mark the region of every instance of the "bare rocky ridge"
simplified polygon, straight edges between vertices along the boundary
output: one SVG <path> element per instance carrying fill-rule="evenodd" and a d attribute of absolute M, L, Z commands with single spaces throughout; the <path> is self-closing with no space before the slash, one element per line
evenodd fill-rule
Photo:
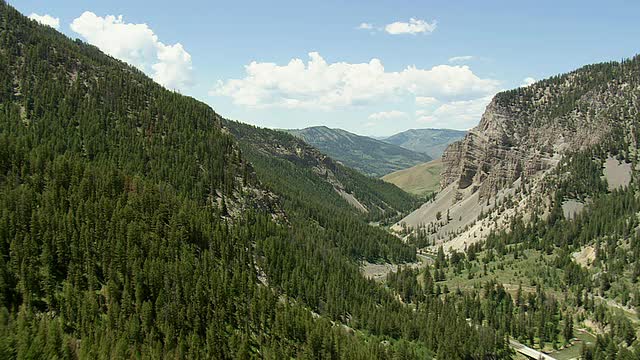
<path fill-rule="evenodd" d="M 442 158 L 442 154 L 448 145 L 463 138 L 466 132 L 462 131 L 447 129 L 410 129 L 383 139 L 382 141 L 400 146 L 407 149 L 418 152 L 425 153 L 434 159 Z"/>
<path fill-rule="evenodd" d="M 626 62 L 590 65 L 570 73 L 539 82 L 530 86 L 497 94 L 488 106 L 479 123 L 461 140 L 450 145 L 443 154 L 443 170 L 441 176 L 441 191 L 437 197 L 397 223 L 392 229 L 404 233 L 416 228 L 426 228 L 435 244 L 445 243 L 445 248 L 463 249 L 466 245 L 484 238 L 494 229 L 506 227 L 514 216 L 529 216 L 535 208 L 539 210 L 549 206 L 554 183 L 544 180 L 564 156 L 573 152 L 604 144 L 618 134 L 617 138 L 634 145 L 638 142 L 633 131 L 627 131 L 631 122 L 637 121 L 639 105 L 640 81 L 637 75 L 640 61 L 638 57 Z M 631 165 L 613 167 L 607 159 L 607 168 L 625 173 L 614 178 L 624 178 L 613 186 L 629 183 Z"/>

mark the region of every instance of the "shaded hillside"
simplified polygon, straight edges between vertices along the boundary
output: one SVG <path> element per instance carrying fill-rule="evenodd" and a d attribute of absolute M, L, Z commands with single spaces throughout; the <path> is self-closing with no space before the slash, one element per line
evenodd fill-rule
<path fill-rule="evenodd" d="M 314 186 L 297 197 L 302 197 L 313 194 L 319 194 L 318 201 L 351 211 L 357 210 L 371 221 L 378 221 L 392 218 L 411 210 L 417 206 L 417 199 L 394 186 L 383 181 L 365 176 L 351 169 L 336 162 L 313 147 L 296 137 L 280 131 L 255 127 L 236 122 L 224 123 L 239 140 L 246 155 L 256 166 L 262 164 L 261 160 L 268 158 L 272 161 L 279 160 L 283 165 L 264 168 L 265 176 L 274 174 L 287 168 L 297 169 L 298 175 L 286 173 L 278 175 L 277 178 L 285 179 L 287 188 L 293 188 L 297 182 L 307 181 Z"/>
<path fill-rule="evenodd" d="M 448 145 L 464 137 L 466 131 L 453 130 L 447 129 L 412 129 L 393 135 L 381 140 L 388 143 L 400 146 L 413 151 L 427 154 L 434 159 L 440 158 Z"/>
<path fill-rule="evenodd" d="M 432 159 L 428 155 L 416 152 L 391 144 L 364 136 L 357 135 L 340 129 L 332 129 L 322 126 L 296 130 L 285 130 L 300 138 L 335 159 L 367 175 L 379 177 L 394 171 L 404 169 Z"/>
<path fill-rule="evenodd" d="M 0 1 L 0 359 L 159 358 L 358 358 L 493 357 L 507 355 L 504 334 L 486 326 L 467 326 L 465 315 L 456 310 L 463 303 L 430 296 L 420 310 L 403 303 L 389 290 L 359 276 L 358 260 L 415 260 L 415 248 L 366 223 L 367 217 L 338 196 L 324 209 L 315 200 L 338 192 L 305 166 L 263 153 L 256 156 L 223 127 L 226 122 L 205 104 L 162 88 L 136 69 L 101 53 L 97 48 L 69 39 L 52 29 L 30 20 Z M 346 169 L 338 176 L 345 189 L 367 206 L 398 210 L 411 208 L 411 198 L 383 182 L 362 183 Z M 386 212 L 370 210 L 371 216 L 383 217 Z"/>
<path fill-rule="evenodd" d="M 442 163 L 440 159 L 436 159 L 429 162 L 417 165 L 407 169 L 397 171 L 383 176 L 382 179 L 397 186 L 405 191 L 416 195 L 423 196 L 434 193 L 440 190 L 440 174 L 442 170 Z"/>

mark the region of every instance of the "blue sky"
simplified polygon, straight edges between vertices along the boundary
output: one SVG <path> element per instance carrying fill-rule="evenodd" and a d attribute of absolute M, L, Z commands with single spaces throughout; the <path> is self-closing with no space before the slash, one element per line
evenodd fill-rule
<path fill-rule="evenodd" d="M 515 87 L 590 63 L 631 57 L 640 51 L 639 1 L 542 1 L 530 2 L 502 1 L 257 1 L 253 2 L 185 0 L 179 1 L 73 1 L 9 0 L 11 4 L 26 15 L 50 16 L 37 18 L 73 38 L 78 37 L 138 67 L 162 84 L 204 101 L 225 117 L 263 126 L 282 128 L 298 128 L 316 125 L 326 125 L 368 135 L 388 135 L 411 128 L 429 127 L 466 129 L 476 125 L 486 104 L 497 91 Z"/>

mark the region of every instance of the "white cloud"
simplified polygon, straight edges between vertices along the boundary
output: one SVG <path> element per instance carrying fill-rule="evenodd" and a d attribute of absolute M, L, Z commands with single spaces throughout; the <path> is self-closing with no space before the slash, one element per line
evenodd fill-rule
<path fill-rule="evenodd" d="M 159 62 L 152 65 L 154 72 L 153 79 L 169 88 L 183 88 L 191 85 L 191 74 L 192 70 L 190 53 L 186 52 L 180 42 L 173 45 L 159 46 L 157 56 Z"/>
<path fill-rule="evenodd" d="M 441 105 L 432 112 L 419 110 L 415 113 L 418 117 L 416 121 L 434 127 L 448 128 L 464 130 L 468 129 L 476 125 L 479 121 L 487 106 L 491 100 L 493 96 L 484 96 L 484 97 L 468 100 L 452 101 Z"/>
<path fill-rule="evenodd" d="M 430 124 L 434 122 L 435 121 L 435 117 L 431 115 L 421 114 L 416 121 L 419 123 L 426 124 Z M 433 125 L 432 125 L 430 126 L 435 126 Z"/>
<path fill-rule="evenodd" d="M 59 18 L 54 17 L 48 14 L 40 15 L 36 13 L 31 13 L 28 17 L 31 19 L 36 21 L 44 25 L 47 25 L 55 29 L 59 29 L 59 22 L 60 24 Z"/>
<path fill-rule="evenodd" d="M 398 118 L 402 118 L 407 116 L 408 115 L 404 112 L 397 110 L 392 110 L 390 111 L 386 111 L 374 113 L 369 115 L 368 118 L 372 120 L 381 120 Z"/>
<path fill-rule="evenodd" d="M 340 107 L 369 104 L 375 101 L 392 101 L 404 96 L 417 97 L 436 97 L 440 99 L 469 99 L 497 92 L 499 81 L 481 78 L 474 74 L 468 66 L 437 65 L 429 69 L 421 69 L 411 66 L 399 72 L 387 72 L 379 59 L 372 59 L 367 63 L 348 63 L 344 62 L 328 63 L 316 52 L 312 52 L 308 54 L 310 59 L 306 64 L 300 59 L 291 59 L 287 65 L 278 65 L 274 63 L 263 63 L 254 61 L 245 66 L 245 77 L 241 79 L 232 79 L 221 81 L 210 91 L 210 95 L 227 96 L 233 99 L 234 104 L 255 107 L 311 108 L 328 110 Z"/>
<path fill-rule="evenodd" d="M 145 24 L 124 23 L 122 15 L 116 17 L 112 15 L 101 17 L 91 12 L 87 11 L 73 21 L 70 26 L 73 31 L 79 34 L 88 42 L 110 55 L 127 62 L 150 74 L 154 80 L 170 89 L 183 89 L 192 85 L 192 64 L 190 55 L 181 44 L 167 45 L 159 41 L 157 35 Z"/>
<path fill-rule="evenodd" d="M 439 102 L 436 98 L 428 96 L 417 96 L 415 100 L 416 105 L 421 106 L 430 106 L 438 103 Z"/>
<path fill-rule="evenodd" d="M 390 34 L 394 35 L 403 34 L 431 33 L 435 30 L 437 26 L 437 22 L 435 20 L 430 23 L 419 19 L 412 18 L 407 22 L 396 22 L 389 24 L 385 26 L 385 31 Z"/>
<path fill-rule="evenodd" d="M 536 82 L 536 81 L 537 80 L 532 77 L 526 77 L 520 85 L 520 87 L 526 87 L 531 85 Z"/>
<path fill-rule="evenodd" d="M 448 59 L 449 62 L 452 63 L 466 62 L 471 60 L 474 59 L 474 56 L 470 55 L 467 55 L 463 56 L 455 56 Z"/>
<path fill-rule="evenodd" d="M 373 24 L 364 22 L 357 27 L 357 29 L 364 30 L 370 30 L 374 29 L 374 28 Z"/>

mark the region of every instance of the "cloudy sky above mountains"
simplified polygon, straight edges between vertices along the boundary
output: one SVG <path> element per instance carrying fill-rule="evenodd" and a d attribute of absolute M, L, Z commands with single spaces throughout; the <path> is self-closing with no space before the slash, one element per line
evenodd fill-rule
<path fill-rule="evenodd" d="M 282 128 L 299 128 L 315 125 L 327 125 L 369 135 L 388 135 L 411 128 L 429 127 L 463 129 L 475 126 L 492 96 L 500 90 L 529 85 L 534 81 L 590 63 L 632 56 L 638 51 L 636 41 L 640 34 L 635 16 L 640 10 L 640 4 L 614 0 L 605 7 L 580 1 L 540 1 L 527 5 L 506 1 L 468 2 L 430 1 L 326 1 L 311 3 L 295 1 L 251 2 L 208 1 L 200 0 L 137 2 L 116 0 L 91 4 L 78 0 L 58 1 L 22 0 L 9 2 L 34 20 L 55 28 L 73 38 L 79 38 L 142 70 L 159 83 L 208 103 L 223 116 L 258 125 Z"/>

